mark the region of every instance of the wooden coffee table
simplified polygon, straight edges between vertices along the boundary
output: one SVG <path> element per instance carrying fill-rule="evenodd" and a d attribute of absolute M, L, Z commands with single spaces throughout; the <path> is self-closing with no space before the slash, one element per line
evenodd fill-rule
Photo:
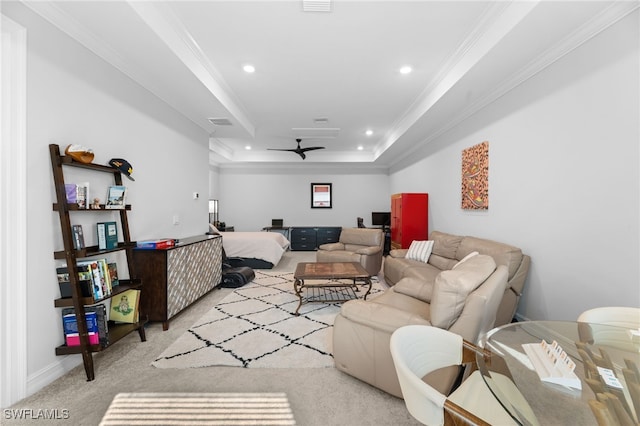
<path fill-rule="evenodd" d="M 359 281 L 363 285 L 368 285 L 367 291 L 363 298 L 365 301 L 372 288 L 371 275 L 357 262 L 304 262 L 298 264 L 294 274 L 294 289 L 300 301 L 294 315 L 299 315 L 299 310 L 303 303 L 329 303 L 342 302 L 357 298 L 356 291 L 359 291 L 357 285 Z"/>

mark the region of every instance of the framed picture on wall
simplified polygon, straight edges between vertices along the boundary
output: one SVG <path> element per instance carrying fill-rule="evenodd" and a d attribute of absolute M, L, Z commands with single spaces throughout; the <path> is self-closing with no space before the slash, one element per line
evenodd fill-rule
<path fill-rule="evenodd" d="M 332 183 L 311 183 L 311 208 L 332 208 Z"/>

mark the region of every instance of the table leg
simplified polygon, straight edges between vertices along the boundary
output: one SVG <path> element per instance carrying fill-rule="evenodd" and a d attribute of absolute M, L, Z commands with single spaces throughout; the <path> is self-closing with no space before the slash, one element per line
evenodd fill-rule
<path fill-rule="evenodd" d="M 367 297 L 370 293 L 372 289 L 372 281 L 370 277 L 365 279 L 365 285 L 368 284 L 368 288 L 366 293 L 364 296 L 363 300 L 366 300 Z"/>
<path fill-rule="evenodd" d="M 302 289 L 304 285 L 304 281 L 300 279 L 295 279 L 294 284 L 294 290 L 297 295 L 299 298 L 299 303 L 294 315 L 299 316 L 299 310 L 303 302 L 302 293 Z"/>

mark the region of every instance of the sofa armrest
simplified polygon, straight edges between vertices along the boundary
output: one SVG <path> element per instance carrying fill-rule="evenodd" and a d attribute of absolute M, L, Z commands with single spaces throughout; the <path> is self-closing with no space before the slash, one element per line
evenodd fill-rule
<path fill-rule="evenodd" d="M 357 254 L 368 255 L 373 255 L 382 252 L 382 248 L 379 246 L 369 246 L 371 247 L 367 247 L 359 249 L 354 252 Z"/>
<path fill-rule="evenodd" d="M 321 250 L 329 251 L 344 250 L 344 244 L 339 242 L 335 242 L 337 243 L 329 243 L 320 245 L 319 248 Z"/>
<path fill-rule="evenodd" d="M 394 249 L 389 252 L 389 256 L 396 258 L 405 258 L 408 251 L 408 249 Z"/>
<path fill-rule="evenodd" d="M 341 315 L 353 322 L 357 323 L 391 334 L 398 328 L 407 325 L 417 324 L 420 325 L 432 325 L 428 320 L 414 313 L 403 311 L 387 305 L 360 300 L 352 300 L 343 304 L 341 311 Z"/>

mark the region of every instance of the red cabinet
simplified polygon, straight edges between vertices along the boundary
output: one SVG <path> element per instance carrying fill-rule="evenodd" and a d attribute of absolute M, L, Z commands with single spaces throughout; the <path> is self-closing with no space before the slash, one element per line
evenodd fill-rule
<path fill-rule="evenodd" d="M 408 248 L 413 240 L 427 240 L 428 236 L 428 194 L 424 193 L 402 193 L 392 195 L 391 200 L 391 249 Z"/>

